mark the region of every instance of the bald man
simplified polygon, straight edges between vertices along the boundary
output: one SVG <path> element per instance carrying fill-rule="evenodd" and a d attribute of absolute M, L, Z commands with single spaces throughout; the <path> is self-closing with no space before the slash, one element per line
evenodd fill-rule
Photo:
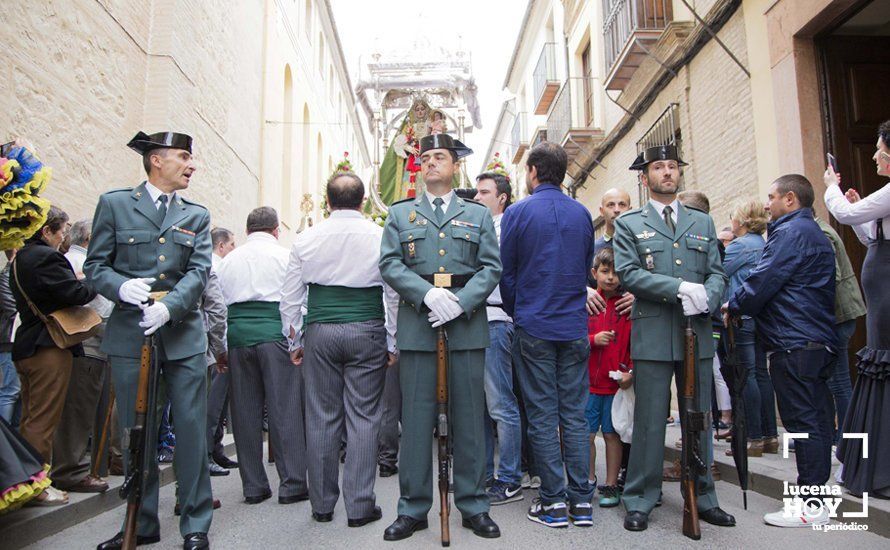
<path fill-rule="evenodd" d="M 616 218 L 631 208 L 630 196 L 624 189 L 612 188 L 603 193 L 599 210 L 605 224 L 603 235 L 597 238 L 594 243 L 594 256 L 603 249 L 612 247 L 612 238 L 615 228 L 614 223 Z M 594 315 L 605 310 L 606 304 L 602 296 L 594 290 L 595 281 L 591 280 L 588 289 L 587 309 L 589 314 Z M 625 315 L 630 313 L 634 300 L 634 296 L 626 291 L 616 305 L 618 314 Z"/>

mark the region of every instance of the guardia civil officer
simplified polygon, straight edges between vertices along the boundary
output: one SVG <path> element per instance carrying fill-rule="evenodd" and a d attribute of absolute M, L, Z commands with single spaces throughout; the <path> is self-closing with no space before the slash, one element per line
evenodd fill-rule
<path fill-rule="evenodd" d="M 385 530 L 384 540 L 401 540 L 428 526 L 427 516 L 433 501 L 431 448 L 436 406 L 436 357 L 437 327 L 444 324 L 448 333 L 450 429 L 453 438 L 454 502 L 462 517 L 462 525 L 481 537 L 498 538 L 501 531 L 488 514 L 490 505 L 485 489 L 484 386 L 484 360 L 489 341 L 486 300 L 499 282 L 501 267 L 497 238 L 490 211 L 481 204 L 455 196 L 451 186 L 460 158 L 473 152 L 448 134 L 434 134 L 421 139 L 420 159 L 426 190 L 417 197 L 392 204 L 384 230 L 379 267 L 384 280 L 400 295 L 397 330 L 397 346 L 400 351 L 400 382 L 402 397 L 402 431 L 399 464 L 400 495 L 397 520 Z M 451 279 L 444 289 L 433 284 L 437 275 L 440 282 Z"/>
<path fill-rule="evenodd" d="M 702 314 L 718 310 L 727 279 L 720 260 L 713 220 L 706 213 L 681 205 L 677 198 L 683 164 L 675 146 L 658 146 L 645 150 L 629 169 L 642 171 L 641 181 L 649 190 L 650 200 L 638 209 L 629 211 L 615 220 L 614 248 L 616 269 L 624 287 L 637 297 L 632 310 L 631 354 L 634 364 L 636 402 L 634 414 L 634 430 L 623 500 L 627 513 L 623 527 L 634 532 L 647 529 L 649 516 L 661 493 L 665 422 L 669 407 L 671 378 L 676 372 L 679 392 L 684 346 L 683 332 L 686 316 L 694 316 L 693 325 L 698 336 L 698 403 L 701 411 L 710 411 L 712 384 L 712 365 L 714 350 L 710 318 Z M 709 467 L 706 474 L 699 477 L 697 485 L 699 517 L 710 524 L 732 527 L 736 519 L 719 508 Z M 711 463 L 711 422 L 699 437 L 704 463 Z"/>
<path fill-rule="evenodd" d="M 207 536 L 212 516 L 212 495 L 208 469 L 206 427 L 206 361 L 207 339 L 199 306 L 211 266 L 210 213 L 203 207 L 180 196 L 179 191 L 186 189 L 196 168 L 192 156 L 192 137 L 171 131 L 147 135 L 140 131 L 127 145 L 141 155 L 148 180 L 133 188 L 110 191 L 101 196 L 93 219 L 92 238 L 84 269 L 89 284 L 116 305 L 107 323 L 102 349 L 109 357 L 122 427 L 133 426 L 143 335 L 156 334 L 161 371 L 175 420 L 177 440 L 175 466 L 181 511 L 180 528 L 186 550 L 210 548 Z M 156 466 L 149 473 L 137 524 L 137 545 L 159 542 L 158 499 L 158 472 Z M 121 532 L 98 546 L 98 550 L 120 549 L 123 537 Z M 163 299 L 145 307 L 151 291 L 169 291 Z"/>

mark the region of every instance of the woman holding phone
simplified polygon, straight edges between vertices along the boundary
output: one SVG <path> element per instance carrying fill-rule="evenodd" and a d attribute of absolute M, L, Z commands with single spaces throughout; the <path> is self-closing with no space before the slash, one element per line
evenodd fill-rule
<path fill-rule="evenodd" d="M 858 377 L 843 427 L 843 434 L 868 434 L 867 440 L 844 438 L 838 445 L 837 456 L 843 464 L 843 482 L 850 493 L 860 497 L 864 493 L 881 498 L 890 498 L 890 469 L 877 467 L 890 461 L 890 329 L 890 291 L 885 282 L 890 276 L 890 244 L 887 240 L 890 235 L 890 182 L 863 199 L 852 187 L 845 194 L 841 191 L 836 170 L 829 164 L 824 175 L 826 207 L 839 222 L 851 226 L 860 240 L 869 248 L 863 265 L 861 281 L 867 306 L 867 346 L 858 352 Z M 878 175 L 890 177 L 890 121 L 886 121 L 879 126 L 874 158 Z M 863 459 L 863 444 L 867 441 L 868 447 L 867 459 Z"/>

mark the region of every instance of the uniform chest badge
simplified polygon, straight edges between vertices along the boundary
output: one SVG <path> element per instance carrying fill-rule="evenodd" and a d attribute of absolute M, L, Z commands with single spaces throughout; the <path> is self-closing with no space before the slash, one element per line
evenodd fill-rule
<path fill-rule="evenodd" d="M 412 210 L 413 211 L 410 211 L 408 219 L 410 224 L 411 223 L 415 222 L 417 215 L 416 211 Z"/>
<path fill-rule="evenodd" d="M 421 226 L 426 226 L 427 224 L 427 220 L 425 219 L 419 219 L 416 221 L 416 225 Z"/>
<path fill-rule="evenodd" d="M 646 269 L 651 271 L 655 269 L 655 267 L 653 255 L 649 254 L 645 257 Z"/>
<path fill-rule="evenodd" d="M 416 258 L 416 246 L 414 242 L 408 243 L 408 247 L 407 245 L 408 250 L 409 258 L 413 259 Z"/>
<path fill-rule="evenodd" d="M 170 228 L 174 231 L 180 232 L 190 236 L 195 236 L 196 234 L 195 232 L 179 227 L 174 225 Z"/>
<path fill-rule="evenodd" d="M 477 224 L 472 224 L 474 223 L 458 220 L 453 220 L 449 223 L 454 226 L 461 227 L 477 228 L 481 227 Z"/>
<path fill-rule="evenodd" d="M 647 230 L 642 233 L 638 234 L 635 235 L 636 238 L 642 240 L 646 240 L 652 238 L 656 236 L 656 233 L 652 232 L 648 232 L 648 230 Z"/>
<path fill-rule="evenodd" d="M 695 234 L 687 233 L 686 236 L 687 237 L 704 242 L 709 242 L 710 238 L 705 236 Z"/>

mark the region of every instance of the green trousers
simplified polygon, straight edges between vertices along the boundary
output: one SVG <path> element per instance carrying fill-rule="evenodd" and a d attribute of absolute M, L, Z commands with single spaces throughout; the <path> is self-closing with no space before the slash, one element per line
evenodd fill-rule
<path fill-rule="evenodd" d="M 425 520 L 433 502 L 433 432 L 436 420 L 436 353 L 430 352 L 402 351 L 400 355 L 400 382 L 402 397 L 402 429 L 399 459 L 400 500 L 397 514 Z M 449 378 L 449 427 L 453 443 L 453 480 L 455 505 L 465 519 L 490 510 L 490 505 L 484 488 L 486 451 L 484 435 L 484 365 L 485 349 L 450 352 Z"/>
<path fill-rule="evenodd" d="M 183 536 L 197 532 L 208 533 L 213 513 L 211 485 L 209 476 L 206 435 L 207 369 L 204 353 L 173 361 L 162 360 L 159 388 L 159 407 L 165 394 L 170 398 L 177 442 L 174 457 L 174 469 L 178 486 L 178 494 L 181 507 L 180 532 Z M 121 429 L 132 426 L 135 422 L 135 408 L 140 362 L 139 358 L 109 356 Z M 157 452 L 152 452 L 154 466 L 148 476 L 137 524 L 137 534 L 141 536 L 159 535 Z M 158 420 L 156 416 L 147 435 L 150 441 L 157 441 Z M 128 465 L 128 451 L 124 449 L 124 465 Z"/>
<path fill-rule="evenodd" d="M 662 490 L 666 419 L 669 414 L 671 377 L 676 373 L 678 396 L 680 392 L 681 363 L 670 361 L 662 362 L 634 360 L 634 381 L 635 399 L 634 422 L 630 458 L 622 501 L 627 511 L 638 511 L 649 513 L 655 506 Z M 710 465 L 712 461 L 711 423 L 707 422 L 705 431 L 700 435 L 699 442 L 703 462 L 708 466 L 706 474 L 697 478 L 698 510 L 704 511 L 718 506 Z M 713 370 L 711 357 L 698 361 L 698 410 L 710 413 L 711 405 Z"/>

